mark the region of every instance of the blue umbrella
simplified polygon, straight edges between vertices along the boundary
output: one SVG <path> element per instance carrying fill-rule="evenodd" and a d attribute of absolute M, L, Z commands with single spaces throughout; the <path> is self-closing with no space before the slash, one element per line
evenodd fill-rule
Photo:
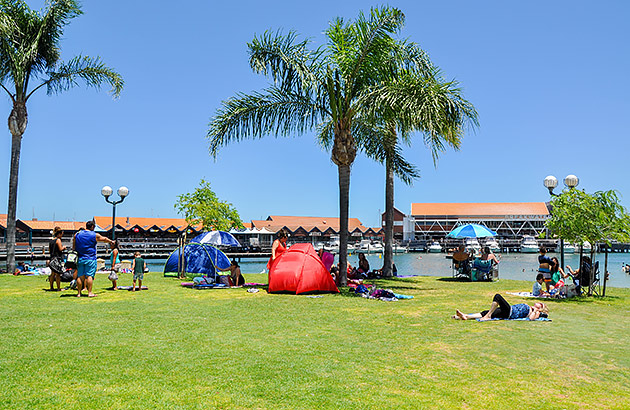
<path fill-rule="evenodd" d="M 477 224 L 467 224 L 456 227 L 446 236 L 454 238 L 474 238 L 496 236 L 497 233 L 489 229 L 484 226 Z"/>
<path fill-rule="evenodd" d="M 203 233 L 191 240 L 191 242 L 206 244 L 217 246 L 241 246 L 234 236 L 227 232 L 221 231 L 212 231 Z"/>

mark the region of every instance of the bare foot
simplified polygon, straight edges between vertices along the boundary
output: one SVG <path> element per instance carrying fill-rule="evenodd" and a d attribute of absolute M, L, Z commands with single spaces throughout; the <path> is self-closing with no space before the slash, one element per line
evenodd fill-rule
<path fill-rule="evenodd" d="M 87 295 L 89 296 L 87 297 L 96 297 L 97 295 L 92 293 Z"/>
<path fill-rule="evenodd" d="M 81 297 L 82 295 L 80 293 L 75 296 L 77 297 Z"/>
<path fill-rule="evenodd" d="M 456 312 L 456 314 L 460 320 L 467 320 L 467 316 L 464 313 L 457 309 Z"/>

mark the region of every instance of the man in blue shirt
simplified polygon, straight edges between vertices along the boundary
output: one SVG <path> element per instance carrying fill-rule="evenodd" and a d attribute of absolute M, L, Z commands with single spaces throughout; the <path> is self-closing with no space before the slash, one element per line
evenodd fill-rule
<path fill-rule="evenodd" d="M 88 292 L 88 297 L 92 297 L 96 296 L 92 291 L 93 282 L 97 267 L 96 246 L 97 242 L 108 242 L 111 246 L 115 242 L 99 234 L 94 232 L 95 226 L 94 220 L 86 222 L 86 229 L 76 233 L 73 239 L 73 249 L 77 251 L 78 256 L 77 269 L 77 286 L 78 292 L 77 297 L 81 297 L 84 282 Z"/>

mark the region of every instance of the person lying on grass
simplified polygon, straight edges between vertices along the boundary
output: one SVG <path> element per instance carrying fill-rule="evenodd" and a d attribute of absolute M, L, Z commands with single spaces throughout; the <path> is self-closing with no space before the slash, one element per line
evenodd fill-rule
<path fill-rule="evenodd" d="M 495 294 L 491 305 L 490 310 L 485 310 L 479 313 L 467 314 L 463 313 L 457 308 L 456 315 L 452 316 L 453 319 L 464 320 L 473 319 L 477 319 L 481 321 L 485 321 L 493 319 L 522 319 L 535 320 L 541 317 L 548 318 L 548 308 L 543 302 L 537 302 L 530 306 L 524 303 L 516 304 L 511 306 L 500 294 Z"/>

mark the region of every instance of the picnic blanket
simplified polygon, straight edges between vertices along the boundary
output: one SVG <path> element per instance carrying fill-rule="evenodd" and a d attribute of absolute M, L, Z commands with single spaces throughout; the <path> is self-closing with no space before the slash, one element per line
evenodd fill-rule
<path fill-rule="evenodd" d="M 487 320 L 485 321 L 497 321 L 501 320 L 518 321 L 540 321 L 551 322 L 552 320 L 548 318 L 539 317 L 539 318 L 532 320 L 526 318 L 510 319 L 503 319 L 495 318 Z M 476 321 L 483 322 L 481 319 L 476 319 Z"/>
<path fill-rule="evenodd" d="M 534 295 L 530 292 L 505 292 L 508 294 L 518 296 L 525 298 L 549 298 L 549 296 L 545 296 L 541 295 L 537 296 Z"/>
<path fill-rule="evenodd" d="M 204 283 L 186 282 L 182 282 L 181 285 L 182 287 L 198 289 L 205 289 L 226 288 L 230 288 L 230 287 L 224 284 L 214 283 Z"/>

